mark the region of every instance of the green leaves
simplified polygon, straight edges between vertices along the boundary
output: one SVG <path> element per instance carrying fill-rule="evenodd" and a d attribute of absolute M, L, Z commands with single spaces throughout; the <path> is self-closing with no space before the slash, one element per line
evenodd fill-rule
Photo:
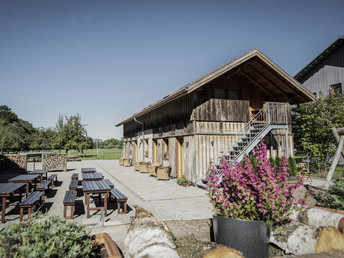
<path fill-rule="evenodd" d="M 36 221 L 30 220 L 23 222 L 9 225 L 6 229 L 0 232 L 0 256 L 3 257 L 94 257 L 94 246 L 92 238 L 86 230 L 84 226 L 78 224 L 67 222 L 65 219 L 57 217 L 49 217 L 51 218 L 41 221 Z"/>
<path fill-rule="evenodd" d="M 341 94 L 331 95 L 333 96 L 322 97 L 314 102 L 301 104 L 297 107 L 293 109 L 293 128 L 295 143 L 298 152 L 302 155 L 310 158 L 317 168 L 319 168 L 326 165 L 327 160 L 334 154 L 335 150 L 334 146 L 335 140 L 331 131 L 331 127 L 344 127 L 344 96 Z"/>

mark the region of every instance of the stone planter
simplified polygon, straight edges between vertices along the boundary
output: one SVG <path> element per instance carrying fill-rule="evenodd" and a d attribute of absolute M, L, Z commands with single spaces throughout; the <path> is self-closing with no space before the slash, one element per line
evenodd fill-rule
<path fill-rule="evenodd" d="M 157 168 L 157 179 L 168 180 L 170 179 L 169 175 L 170 171 L 170 166 L 162 166 Z"/>
<path fill-rule="evenodd" d="M 149 167 L 149 175 L 152 176 L 156 177 L 157 175 L 157 168 L 161 166 L 163 164 L 159 163 L 152 163 Z"/>
<path fill-rule="evenodd" d="M 124 166 L 126 167 L 130 167 L 131 165 L 131 159 L 129 158 L 124 158 L 123 161 Z"/>
<path fill-rule="evenodd" d="M 107 257 L 116 258 L 120 258 L 122 257 L 116 245 L 109 235 L 106 233 L 100 233 L 94 235 L 96 243 L 99 245 L 105 244 L 104 245 L 106 251 Z"/>
<path fill-rule="evenodd" d="M 263 258 L 268 257 L 269 245 L 269 229 L 264 221 L 253 221 L 237 219 L 227 218 L 219 216 L 213 216 L 213 224 L 215 241 L 219 243 L 242 252 L 245 258 Z"/>
<path fill-rule="evenodd" d="M 140 162 L 141 162 L 143 161 L 138 161 L 138 160 L 134 162 L 134 169 L 135 171 L 139 171 L 140 167 Z"/>
<path fill-rule="evenodd" d="M 119 165 L 122 166 L 124 165 L 124 161 L 123 157 L 119 159 Z"/>
<path fill-rule="evenodd" d="M 149 171 L 149 162 L 140 162 L 140 166 L 139 169 L 141 173 L 148 173 Z"/>

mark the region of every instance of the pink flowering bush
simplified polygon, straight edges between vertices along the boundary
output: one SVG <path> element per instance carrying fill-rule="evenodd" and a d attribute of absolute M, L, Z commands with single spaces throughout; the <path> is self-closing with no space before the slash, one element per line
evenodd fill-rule
<path fill-rule="evenodd" d="M 221 174 L 215 168 L 211 170 L 207 178 L 208 194 L 216 215 L 231 218 L 251 220 L 264 220 L 269 226 L 287 221 L 292 207 L 294 204 L 294 200 L 292 196 L 293 191 L 299 186 L 288 186 L 288 176 L 287 167 L 288 161 L 283 156 L 279 165 L 271 168 L 269 159 L 267 157 L 267 147 L 262 141 L 252 153 L 257 160 L 257 165 L 255 169 L 247 155 L 242 162 L 232 162 L 222 159 L 219 170 L 222 174 L 222 180 L 219 180 Z"/>

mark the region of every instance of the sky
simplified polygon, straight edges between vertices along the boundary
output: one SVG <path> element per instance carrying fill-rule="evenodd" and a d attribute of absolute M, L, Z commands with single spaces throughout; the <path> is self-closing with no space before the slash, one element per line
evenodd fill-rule
<path fill-rule="evenodd" d="M 122 137 L 123 128 L 115 125 L 158 100 L 227 62 L 255 48 L 260 50 L 292 77 L 340 36 L 344 34 L 344 0 L 261 0 L 257 1 L 249 0 L 234 1 L 228 0 L 161 1 L 145 0 L 41 0 L 0 0 L 0 105 L 7 105 L 22 119 L 32 123 L 34 127 L 54 128 L 60 115 L 69 117 L 78 113 L 90 137 L 103 140 Z"/>

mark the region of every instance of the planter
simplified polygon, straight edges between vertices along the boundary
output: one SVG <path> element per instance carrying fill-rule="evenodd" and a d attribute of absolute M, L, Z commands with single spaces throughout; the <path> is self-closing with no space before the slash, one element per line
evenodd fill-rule
<path fill-rule="evenodd" d="M 158 179 L 164 180 L 168 180 L 170 179 L 169 175 L 170 171 L 170 167 L 168 166 L 164 167 L 166 166 L 161 166 L 157 168 L 157 179 L 160 180 Z"/>
<path fill-rule="evenodd" d="M 213 224 L 215 241 L 219 243 L 242 252 L 245 258 L 260 258 L 268 257 L 269 245 L 269 230 L 264 221 L 253 221 L 237 219 L 227 218 L 219 216 L 213 216 Z"/>
<path fill-rule="evenodd" d="M 131 159 L 129 158 L 124 158 L 123 161 L 124 166 L 126 167 L 130 167 L 131 165 Z"/>
<path fill-rule="evenodd" d="M 138 160 L 134 162 L 134 169 L 135 171 L 139 171 L 140 167 L 140 162 L 141 162 L 143 161 L 138 161 Z"/>
<path fill-rule="evenodd" d="M 124 165 L 124 158 L 123 157 L 119 159 L 119 165 L 122 166 Z"/>
<path fill-rule="evenodd" d="M 122 257 L 116 245 L 109 235 L 110 234 L 104 233 L 100 233 L 94 235 L 97 245 L 102 245 L 103 243 L 107 254 L 107 257 L 116 258 L 118 258 Z"/>
<path fill-rule="evenodd" d="M 156 173 L 157 168 L 161 166 L 161 163 L 152 163 L 149 167 L 149 175 L 152 176 L 156 177 L 157 175 L 157 171 Z"/>
<path fill-rule="evenodd" d="M 139 167 L 139 171 L 142 173 L 148 173 L 149 171 L 149 162 L 140 162 Z"/>

